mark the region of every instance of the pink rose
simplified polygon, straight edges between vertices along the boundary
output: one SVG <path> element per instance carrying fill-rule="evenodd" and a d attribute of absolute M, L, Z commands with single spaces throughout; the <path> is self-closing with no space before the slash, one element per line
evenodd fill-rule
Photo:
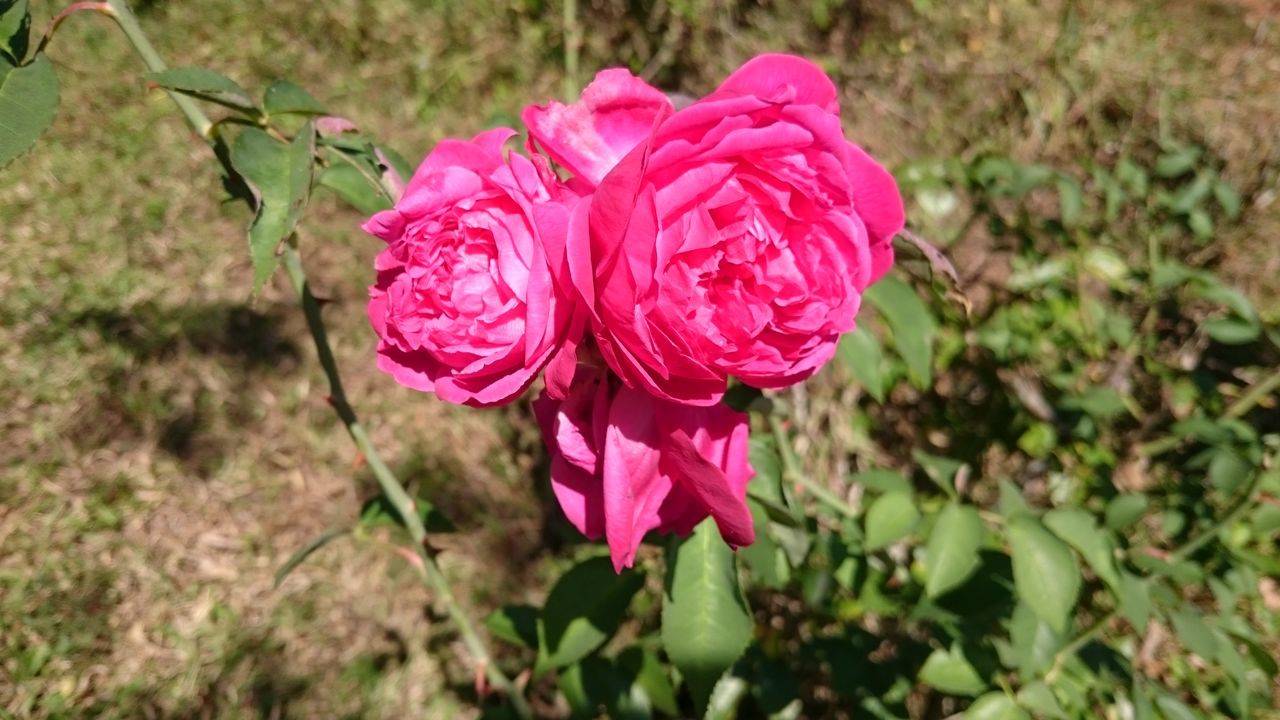
<path fill-rule="evenodd" d="M 366 222 L 363 229 L 388 243 L 376 259 L 377 281 L 370 289 L 369 318 L 379 337 L 378 366 L 408 388 L 434 392 L 445 401 L 481 406 L 508 402 L 524 391 L 563 342 L 571 308 L 554 284 L 544 250 L 544 239 L 564 235 L 571 205 L 578 197 L 563 190 L 548 169 L 516 154 L 504 159 L 503 145 L 516 133 L 508 128 L 485 131 L 470 141 L 445 140 L 421 164 L 393 209 L 378 213 Z"/>
<path fill-rule="evenodd" d="M 722 405 L 699 407 L 672 403 L 624 386 L 611 372 L 583 364 L 578 369 L 565 400 L 555 400 L 544 392 L 533 406 L 551 457 L 551 476 L 554 494 L 571 523 L 590 539 L 606 537 L 615 569 L 632 566 L 640 541 L 650 529 L 686 535 L 704 518 L 713 516 L 724 540 L 734 548 L 752 544 L 754 537 L 753 521 L 745 500 L 746 486 L 753 473 L 748 461 L 748 429 L 746 416 Z"/>
<path fill-rule="evenodd" d="M 834 85 L 820 69 L 804 59 L 784 55 L 762 55 L 748 62 L 710 95 L 679 111 L 658 100 L 653 89 L 624 71 L 602 72 L 574 106 L 526 109 L 531 137 L 553 160 L 580 174 L 579 183 L 597 184 L 590 204 L 571 221 L 565 247 L 552 253 L 551 266 L 587 300 L 595 339 L 606 362 L 632 387 L 641 388 L 661 398 L 700 405 L 714 405 L 723 395 L 729 375 L 762 389 L 784 387 L 806 379 L 832 357 L 840 334 L 853 330 L 862 292 L 885 273 L 893 261 L 891 241 L 904 222 L 901 198 L 891 174 L 843 136 Z"/>

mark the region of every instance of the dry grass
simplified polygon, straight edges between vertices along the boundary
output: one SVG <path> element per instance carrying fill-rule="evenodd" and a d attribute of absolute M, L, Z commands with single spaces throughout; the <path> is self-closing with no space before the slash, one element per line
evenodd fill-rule
<path fill-rule="evenodd" d="M 64 87 L 60 119 L 36 151 L 0 176 L 0 221 L 8 258 L 0 274 L 0 627 L 0 714 L 41 717 L 467 716 L 469 670 L 384 533 L 327 546 L 275 590 L 271 576 L 288 554 L 324 529 L 350 523 L 372 488 L 330 412 L 302 323 L 282 283 L 249 299 L 243 207 L 215 202 L 218 179 L 204 147 L 192 141 L 164 97 L 144 91 L 135 61 L 105 22 L 84 16 L 70 21 L 51 49 Z M 1264 302 L 1278 297 L 1276 172 L 1280 164 L 1277 16 L 1267 3 L 1085 3 L 1069 27 L 1055 3 L 936 3 L 840 10 L 823 30 L 788 4 L 713 1 L 686 17 L 663 9 L 638 14 L 622 2 L 582 3 L 590 33 L 582 66 L 626 62 L 675 88 L 699 93 L 754 51 L 785 48 L 815 56 L 829 67 L 842 87 L 851 134 L 889 162 L 991 151 L 1071 167 L 1149 141 L 1164 127 L 1199 139 L 1225 159 L 1225 173 L 1252 200 L 1248 223 L 1227 231 L 1213 246 L 1226 272 Z M 511 118 L 525 102 L 547 98 L 560 87 L 558 9 L 494 4 L 214 0 L 144 4 L 143 21 L 172 63 L 215 67 L 254 87 L 277 75 L 299 80 L 334 108 L 413 157 L 437 140 Z M 391 461 L 463 529 L 442 541 L 446 569 L 477 607 L 543 593 L 554 561 L 545 548 L 569 537 L 546 515 L 535 441 L 521 412 L 463 412 L 398 387 L 373 370 L 362 301 L 373 247 L 355 228 L 359 218 L 319 197 L 305 225 L 306 252 L 350 384 L 349 391 Z M 981 279 L 991 266 L 987 238 L 977 229 L 959 240 L 966 272 Z"/>

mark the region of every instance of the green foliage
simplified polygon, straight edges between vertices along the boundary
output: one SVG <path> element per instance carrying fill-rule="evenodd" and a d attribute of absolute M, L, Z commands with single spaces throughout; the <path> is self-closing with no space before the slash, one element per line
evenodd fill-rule
<path fill-rule="evenodd" d="M 984 529 L 978 513 L 974 508 L 961 505 L 953 502 L 948 504 L 939 514 L 930 535 L 926 551 L 926 564 L 927 568 L 925 590 L 930 597 L 937 597 L 962 584 L 980 565 L 980 550 L 984 533 Z"/>
<path fill-rule="evenodd" d="M 392 204 L 388 198 L 371 185 L 369 179 L 357 166 L 349 164 L 335 164 L 324 169 L 318 179 L 318 184 L 332 191 L 341 199 L 363 214 L 370 215 L 382 210 L 391 208 Z"/>
<path fill-rule="evenodd" d="M 285 80 L 276 80 L 268 86 L 264 93 L 262 106 L 267 116 L 285 114 L 322 115 L 326 113 L 324 106 L 304 89 L 296 84 Z"/>
<path fill-rule="evenodd" d="M 643 584 L 643 577 L 634 571 L 615 573 L 608 557 L 595 557 L 578 564 L 560 578 L 548 597 L 539 617 L 539 640 L 537 672 L 570 665 L 585 657 L 605 642 L 616 632 L 631 599 Z"/>
<path fill-rule="evenodd" d="M 896 349 L 906 363 L 909 376 L 917 387 L 928 387 L 932 382 L 934 322 L 931 312 L 910 286 L 893 276 L 885 278 L 867 290 L 865 297 L 887 321 Z"/>
<path fill-rule="evenodd" d="M 688 685 L 700 713 L 704 710 L 715 684 L 745 650 L 751 638 L 752 619 L 739 586 L 734 555 L 720 538 L 713 521 L 709 518 L 699 525 L 690 537 L 678 543 L 671 552 L 662 613 L 661 635 L 665 651 Z"/>
<path fill-rule="evenodd" d="M 0 0 L 0 54 L 0 60 L 7 60 L 11 65 L 20 64 L 24 58 L 28 49 L 31 20 L 28 0 Z"/>
<path fill-rule="evenodd" d="M 881 496 L 871 503 L 866 514 L 864 536 L 864 548 L 870 552 L 880 550 L 908 535 L 918 524 L 920 515 L 911 497 L 901 493 L 890 493 Z"/>
<path fill-rule="evenodd" d="M 4 57 L 0 57 L 0 169 L 7 165 L 30 148 L 53 121 L 58 103 L 58 82 L 51 63 L 42 54 L 28 64 L 16 67 Z"/>
<path fill-rule="evenodd" d="M 249 248 L 253 266 L 253 283 L 255 291 L 261 288 L 279 264 L 278 247 L 294 233 L 310 194 L 314 149 L 314 139 L 312 127 L 308 124 L 289 143 L 282 143 L 261 130 L 250 128 L 243 130 L 237 137 L 231 151 L 231 164 L 247 183 L 254 194 L 257 212 L 249 231 Z"/>
<path fill-rule="evenodd" d="M 146 75 L 147 80 L 158 87 L 186 94 L 198 99 L 216 103 L 238 111 L 256 113 L 257 107 L 248 92 L 236 82 L 226 76 L 208 69 L 191 67 L 189 68 L 172 68 Z"/>

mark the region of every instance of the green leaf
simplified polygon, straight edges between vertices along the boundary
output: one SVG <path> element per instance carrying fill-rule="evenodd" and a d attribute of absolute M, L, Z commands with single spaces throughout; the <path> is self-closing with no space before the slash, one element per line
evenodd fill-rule
<path fill-rule="evenodd" d="M 1181 186 L 1169 199 L 1168 206 L 1175 214 L 1184 215 L 1194 212 L 1210 194 L 1216 174 L 1211 171 L 1201 171 L 1192 182 Z"/>
<path fill-rule="evenodd" d="M 886 370 L 883 349 L 878 339 L 865 327 L 860 326 L 842 336 L 837 349 L 837 356 L 859 384 L 878 402 L 883 402 L 885 398 Z"/>
<path fill-rule="evenodd" d="M 1149 179 L 1146 172 L 1127 157 L 1123 157 L 1117 163 L 1115 169 L 1116 178 L 1127 187 L 1132 195 L 1140 198 L 1146 196 L 1149 188 Z"/>
<path fill-rule="evenodd" d="M 4 167 L 31 148 L 53 121 L 58 105 L 58 80 L 51 63 L 44 55 L 39 55 L 30 64 L 16 68 L 0 57 L 0 168 Z"/>
<path fill-rule="evenodd" d="M 880 494 L 898 493 L 905 494 L 910 494 L 913 489 L 911 482 L 900 473 L 896 471 L 885 469 L 874 469 L 856 473 L 849 477 L 849 482 Z"/>
<path fill-rule="evenodd" d="M 1215 641 L 1214 646 L 1217 662 L 1237 684 L 1243 686 L 1249 683 L 1248 677 L 1249 669 L 1243 657 L 1237 649 L 1234 641 L 1227 632 L 1217 629 L 1211 629 L 1211 633 Z"/>
<path fill-rule="evenodd" d="M 1116 531 L 1129 528 L 1134 523 L 1145 513 L 1149 505 L 1149 500 L 1146 495 L 1136 494 L 1122 494 L 1116 496 L 1109 501 L 1105 510 L 1105 520 L 1108 528 Z"/>
<path fill-rule="evenodd" d="M 908 375 L 916 386 L 922 389 L 929 387 L 932 383 L 933 344 L 936 329 L 936 323 L 928 307 L 912 287 L 890 275 L 866 290 L 864 297 L 875 307 L 888 323 L 895 347 L 907 365 Z"/>
<path fill-rule="evenodd" d="M 798 527 L 803 525 L 803 516 L 789 507 L 781 485 L 782 473 L 781 459 L 772 437 L 759 436 L 751 438 L 749 454 L 751 464 L 755 472 L 747 487 L 748 497 L 760 503 L 767 513 L 772 522 L 787 527 Z"/>
<path fill-rule="evenodd" d="M 910 494 L 892 493 L 877 497 L 868 508 L 865 519 L 865 532 L 864 547 L 869 553 L 879 550 L 908 535 L 916 526 L 921 518 Z"/>
<path fill-rule="evenodd" d="M 314 134 L 309 123 L 288 144 L 279 142 L 265 132 L 255 128 L 244 129 L 236 138 L 231 151 L 232 164 L 249 185 L 257 201 L 257 213 L 249 231 L 249 245 L 253 268 L 255 293 L 260 289 L 279 264 L 277 249 L 294 231 L 309 197 L 313 166 Z"/>
<path fill-rule="evenodd" d="M 1208 478 L 1210 482 L 1217 490 L 1229 494 L 1233 494 L 1242 487 L 1253 471 L 1253 464 L 1233 450 L 1226 448 L 1220 448 L 1214 451 L 1208 467 Z"/>
<path fill-rule="evenodd" d="M 642 689 L 637 687 L 608 659 L 597 657 L 589 657 L 569 667 L 558 676 L 558 685 L 570 707 L 572 719 L 590 720 L 602 716 L 627 720 L 646 720 L 652 716 L 651 706 Z"/>
<path fill-rule="evenodd" d="M 16 63 L 21 63 L 27 52 L 31 19 L 28 9 L 28 0 L 0 0 L 0 50 L 7 54 L 9 59 Z"/>
<path fill-rule="evenodd" d="M 1089 512 L 1075 508 L 1062 508 L 1052 510 L 1045 514 L 1043 521 L 1053 533 L 1073 547 L 1109 587 L 1116 588 L 1120 582 L 1115 562 L 1113 541 L 1110 535 L 1098 525 L 1094 516 Z"/>
<path fill-rule="evenodd" d="M 393 206 L 390 201 L 358 168 L 348 164 L 337 164 L 326 168 L 318 177 L 318 184 L 331 190 L 341 199 L 363 214 L 370 215 Z"/>
<path fill-rule="evenodd" d="M 1080 184 L 1070 176 L 1062 175 L 1057 179 L 1056 183 L 1060 201 L 1060 218 L 1064 227 L 1073 227 L 1079 224 L 1083 210 L 1084 200 Z"/>
<path fill-rule="evenodd" d="M 1123 396 L 1112 388 L 1098 387 L 1092 387 L 1077 395 L 1064 398 L 1061 402 L 1062 407 L 1067 409 L 1078 410 L 1096 419 L 1104 420 L 1124 414 L 1127 410 Z"/>
<path fill-rule="evenodd" d="M 1237 345 L 1251 343 L 1261 335 L 1261 325 L 1255 320 L 1232 316 L 1211 318 L 1203 322 L 1202 326 L 1209 337 L 1220 343 L 1228 345 Z"/>
<path fill-rule="evenodd" d="M 1053 424 L 1045 422 L 1034 422 L 1018 439 L 1017 446 L 1030 457 L 1037 459 L 1045 459 L 1058 447 L 1058 436 Z"/>
<path fill-rule="evenodd" d="M 911 456 L 925 473 L 927 477 L 952 499 L 957 498 L 956 478 L 965 463 L 954 459 L 930 454 L 918 449 L 914 449 Z"/>
<path fill-rule="evenodd" d="M 1185 608 L 1171 614 L 1170 618 L 1178 638 L 1186 648 L 1206 661 L 1212 662 L 1217 656 L 1217 642 L 1209 625 L 1195 611 Z"/>
<path fill-rule="evenodd" d="M 540 615 L 539 655 L 535 672 L 539 675 L 549 669 L 563 667 L 578 661 L 599 647 L 615 633 L 633 596 L 643 585 L 643 575 L 629 569 L 616 574 L 609 557 L 594 557 L 577 564 L 562 576 L 550 592 Z"/>
<path fill-rule="evenodd" d="M 679 715 L 679 710 L 674 688 L 666 670 L 657 656 L 652 652 L 633 646 L 619 653 L 616 660 L 618 668 L 632 680 L 633 685 L 642 689 L 647 696 L 651 705 L 656 709 L 670 716 Z"/>
<path fill-rule="evenodd" d="M 1010 697 L 1001 691 L 994 691 L 986 694 L 979 698 L 967 709 L 964 715 L 965 720 L 1030 720 L 1030 716 Z"/>
<path fill-rule="evenodd" d="M 1062 646 L 1063 640 L 1061 634 L 1056 632 L 1025 604 L 1019 604 L 1015 609 L 1009 624 L 1010 641 L 1016 663 L 1023 677 L 1028 678 L 1041 676 L 1052 665 L 1055 655 Z"/>
<path fill-rule="evenodd" d="M 719 679 L 710 695 L 706 709 L 702 716 L 704 720 L 736 720 L 739 716 L 739 707 L 743 699 L 747 696 L 749 689 L 747 682 L 742 678 L 731 674 L 727 674 Z"/>
<path fill-rule="evenodd" d="M 976 696 L 987 688 L 987 684 L 966 656 L 958 644 L 948 650 L 939 648 L 934 650 L 925 661 L 919 672 L 919 680 L 925 684 L 938 690 L 955 695 Z"/>
<path fill-rule="evenodd" d="M 1228 183 L 1220 179 L 1213 184 L 1213 192 L 1215 199 L 1228 219 L 1233 220 L 1237 219 L 1240 214 L 1242 202 L 1239 193 Z"/>
<path fill-rule="evenodd" d="M 1009 522 L 1008 537 L 1011 549 L 1016 595 L 1058 633 L 1065 633 L 1070 625 L 1071 617 L 1082 583 L 1079 567 L 1069 548 L 1035 519 L 1028 516 L 1017 516 Z"/>
<path fill-rule="evenodd" d="M 493 611 L 485 620 L 485 625 L 493 636 L 512 644 L 534 649 L 538 648 L 538 608 L 525 604 L 515 604 L 504 606 Z"/>
<path fill-rule="evenodd" d="M 1033 515 L 1032 509 L 1023 496 L 1021 489 L 1011 481 L 1002 477 L 998 482 L 998 497 L 997 508 L 999 513 L 1006 518 L 1011 518 L 1022 515 Z"/>
<path fill-rule="evenodd" d="M 333 528 L 322 533 L 291 555 L 275 574 L 274 579 L 274 586 L 278 588 L 286 577 L 312 554 L 335 539 L 343 536 L 350 532 L 349 528 Z"/>
<path fill-rule="evenodd" d="M 297 114 L 320 115 L 326 114 L 326 110 L 321 103 L 301 87 L 287 80 L 275 80 L 265 91 L 263 101 L 263 108 L 268 115 L 285 114 L 290 113 Z"/>
<path fill-rule="evenodd" d="M 1132 684 L 1132 694 L 1133 714 L 1134 720 L 1154 720 L 1156 716 L 1154 707 L 1148 693 L 1143 690 L 1137 677 L 1135 677 Z"/>
<path fill-rule="evenodd" d="M 700 715 L 704 710 L 716 682 L 744 651 L 752 638 L 753 621 L 739 586 L 734 554 L 720 537 L 713 520 L 709 518 L 669 553 L 669 563 L 661 623 L 661 636 L 664 647 L 671 661 L 686 679 Z"/>
<path fill-rule="evenodd" d="M 1041 681 L 1035 681 L 1021 687 L 1016 696 L 1018 703 L 1034 713 L 1036 717 L 1049 718 L 1056 720 L 1067 720 L 1067 716 L 1048 685 Z"/>
<path fill-rule="evenodd" d="M 941 511 L 929 537 L 927 545 L 926 576 L 925 589 L 928 597 L 937 597 L 964 583 L 981 564 L 980 551 L 984 530 L 978 511 L 971 507 L 952 502 Z"/>
<path fill-rule="evenodd" d="M 250 95 L 237 83 L 224 75 L 205 68 L 186 67 L 167 69 L 159 72 L 147 74 L 146 78 L 159 87 L 193 96 L 197 98 L 226 106 L 243 112 L 256 113 L 257 109 Z"/>
<path fill-rule="evenodd" d="M 1204 579 L 1204 570 L 1197 563 L 1187 560 L 1171 562 L 1144 552 L 1130 553 L 1130 560 L 1135 567 L 1149 574 L 1158 574 L 1171 579 L 1177 584 L 1184 585 L 1199 583 Z"/>
<path fill-rule="evenodd" d="M 1188 227 L 1192 230 L 1194 236 L 1201 241 L 1206 241 L 1212 238 L 1214 227 L 1213 221 L 1209 214 L 1204 210 L 1200 208 L 1196 208 L 1190 212 L 1187 218 Z"/>
<path fill-rule="evenodd" d="M 1152 603 L 1149 583 L 1145 580 L 1132 575 L 1126 572 L 1120 574 L 1120 581 L 1116 589 L 1120 612 L 1132 625 L 1139 632 L 1144 633 L 1152 611 Z"/>
<path fill-rule="evenodd" d="M 1245 645 L 1250 658 L 1259 670 L 1265 675 L 1266 681 L 1273 681 L 1280 673 L 1280 666 L 1277 659 L 1259 641 L 1250 628 L 1250 634 L 1236 633 L 1231 633 L 1232 637 Z"/>
<path fill-rule="evenodd" d="M 754 498 L 748 496 L 748 503 L 753 519 L 755 530 L 755 541 L 749 546 L 739 549 L 739 555 L 751 574 L 753 582 L 764 587 L 776 589 L 783 587 L 789 578 L 789 572 L 783 552 L 768 531 L 769 515 L 763 504 Z"/>
<path fill-rule="evenodd" d="M 1155 703 L 1165 720 L 1199 720 L 1205 716 L 1195 711 L 1173 695 L 1162 691 L 1157 694 Z"/>
<path fill-rule="evenodd" d="M 785 505 L 781 484 L 782 474 L 782 464 L 778 449 L 772 437 L 765 435 L 756 435 L 749 440 L 749 457 L 750 463 L 755 472 L 752 483 L 758 485 L 761 496 L 779 505 Z"/>
<path fill-rule="evenodd" d="M 1176 177 L 1185 174 L 1194 168 L 1201 155 L 1201 149 L 1190 146 L 1176 148 L 1160 155 L 1157 159 L 1154 170 L 1156 175 L 1166 178 Z"/>

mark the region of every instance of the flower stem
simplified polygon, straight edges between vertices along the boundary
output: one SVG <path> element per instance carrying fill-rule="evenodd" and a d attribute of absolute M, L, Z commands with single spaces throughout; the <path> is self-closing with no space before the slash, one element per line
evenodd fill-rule
<path fill-rule="evenodd" d="M 329 383 L 329 401 L 372 471 L 381 489 L 403 520 L 411 538 L 425 580 L 448 610 L 475 661 L 487 674 L 491 683 L 509 697 L 513 707 L 522 718 L 533 717 L 523 697 L 495 664 L 476 628 L 454 596 L 450 585 L 426 545 L 426 532 L 413 500 L 379 454 L 348 401 L 320 312 L 320 306 L 311 290 L 295 242 L 289 242 L 284 248 L 282 262 L 293 286 L 299 297 L 320 362 Z"/>
<path fill-rule="evenodd" d="M 421 560 L 421 571 L 425 581 L 446 608 L 476 664 L 487 675 L 489 682 L 508 698 L 515 713 L 522 718 L 532 718 L 533 714 L 524 697 L 494 662 L 476 627 L 454 595 L 451 586 L 426 546 L 426 532 L 413 500 L 395 475 L 382 459 L 348 401 L 320 312 L 320 307 L 311 289 L 293 238 L 283 248 L 282 262 L 301 303 L 320 363 L 328 380 L 330 391 L 329 401 L 372 471 L 381 489 L 403 520 L 413 543 L 416 557 Z M 111 15 L 149 70 L 155 73 L 164 70 L 166 65 L 143 33 L 134 16 L 123 0 L 107 0 Z M 193 100 L 179 93 L 168 92 L 190 126 L 206 142 L 212 142 L 212 123 Z"/>
<path fill-rule="evenodd" d="M 140 28 L 136 18 L 123 0 L 107 0 L 109 13 L 150 72 L 162 72 L 168 67 Z M 202 139 L 210 140 L 213 124 L 192 98 L 173 91 L 166 91 L 182 113 L 190 126 Z"/>

